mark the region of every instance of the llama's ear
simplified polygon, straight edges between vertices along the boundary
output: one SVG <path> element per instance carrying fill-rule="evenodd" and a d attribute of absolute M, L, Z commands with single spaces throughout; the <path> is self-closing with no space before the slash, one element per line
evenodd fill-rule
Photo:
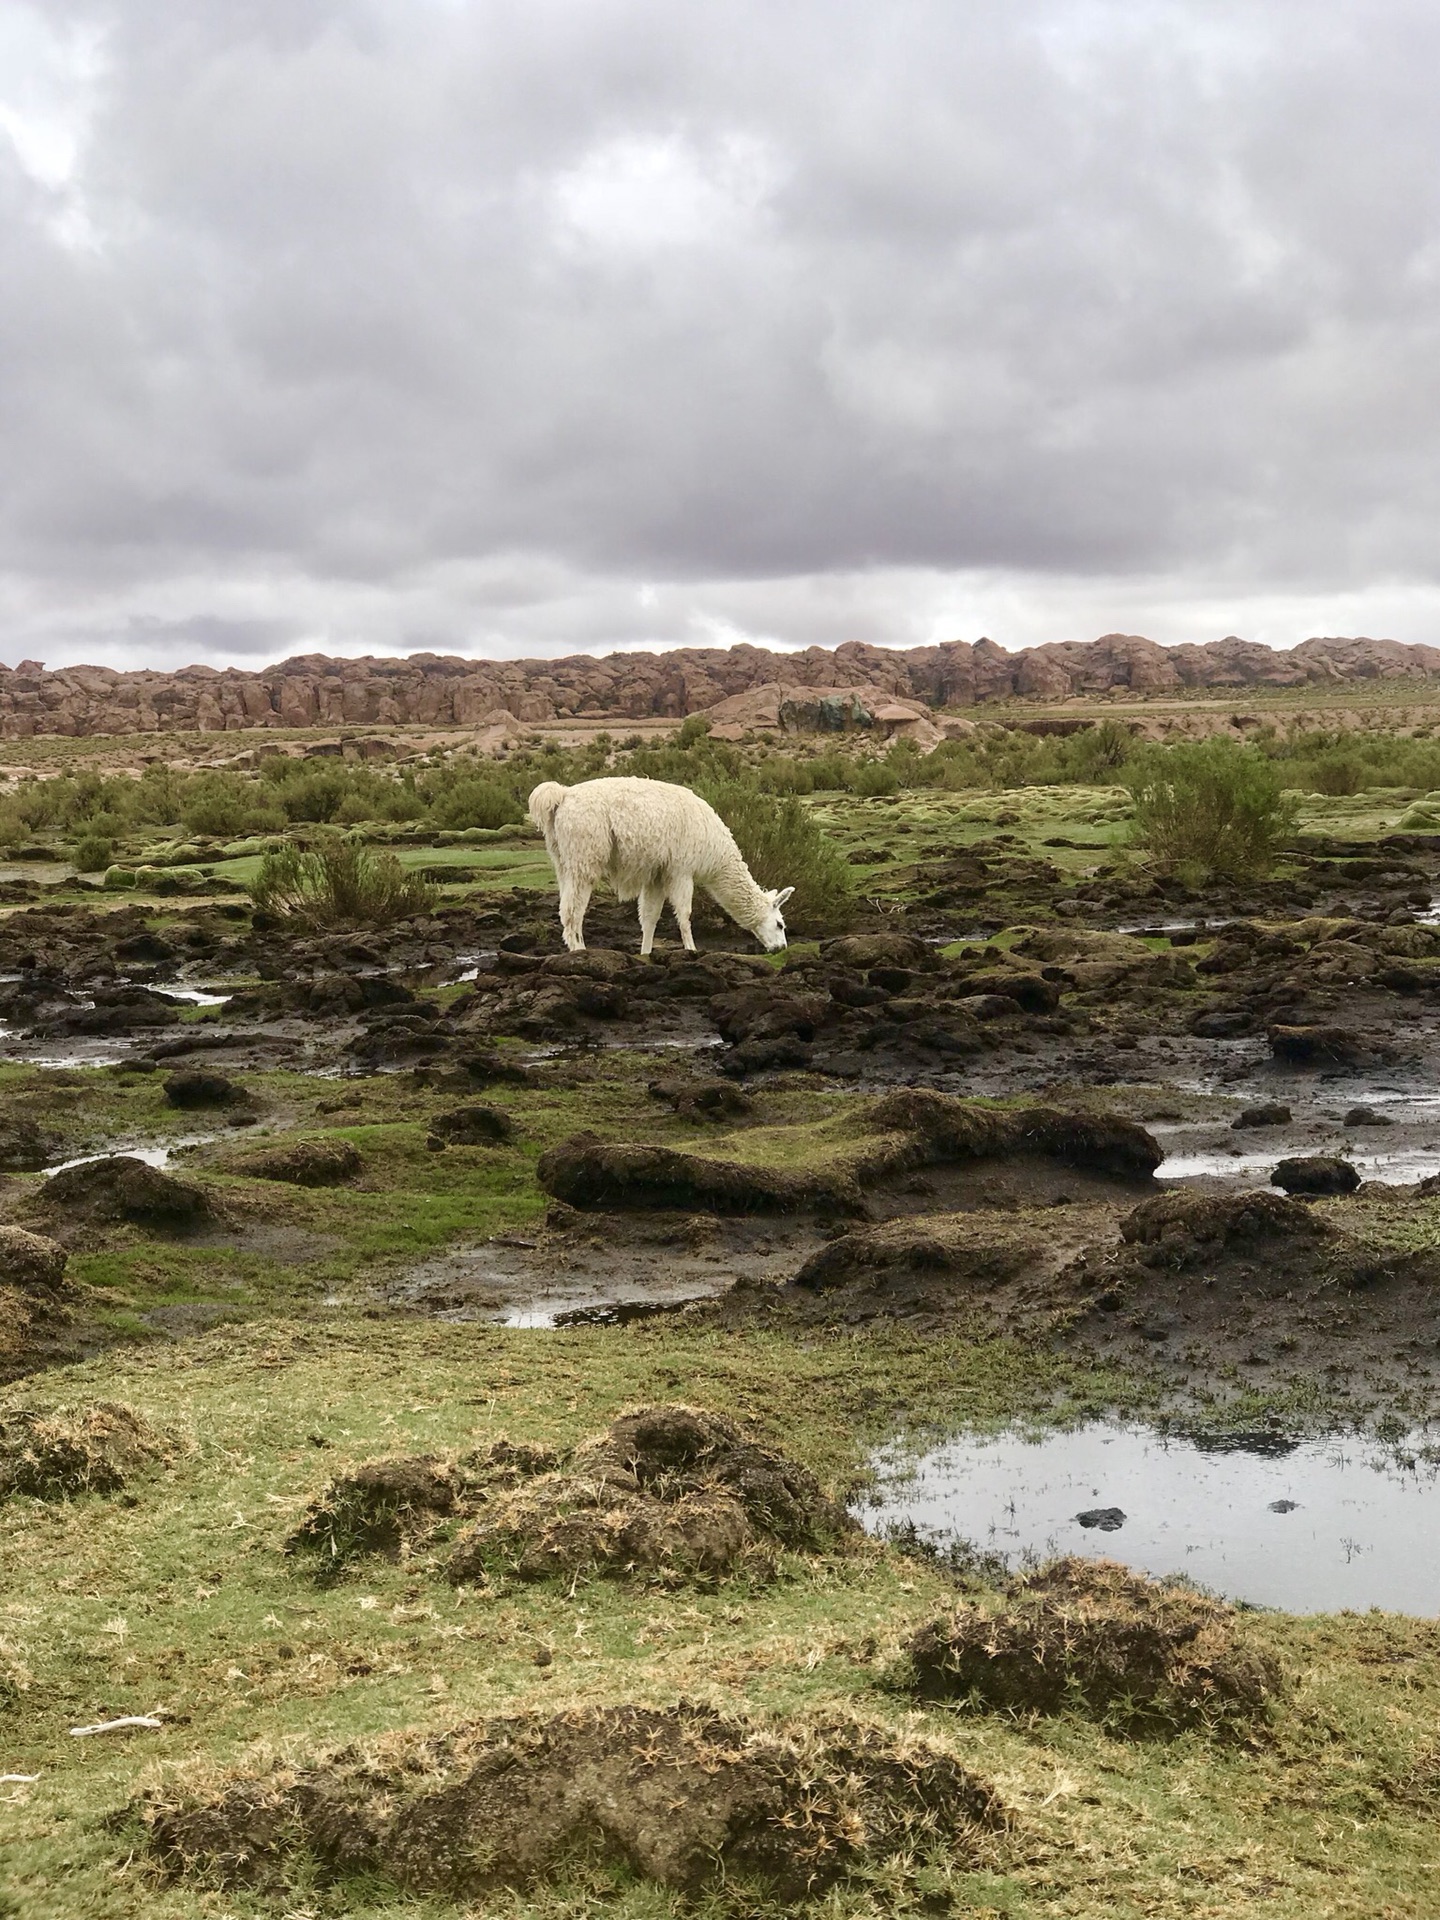
<path fill-rule="evenodd" d="M 771 898 L 773 906 L 778 909 L 792 896 L 794 889 L 792 885 L 772 894 Z"/>

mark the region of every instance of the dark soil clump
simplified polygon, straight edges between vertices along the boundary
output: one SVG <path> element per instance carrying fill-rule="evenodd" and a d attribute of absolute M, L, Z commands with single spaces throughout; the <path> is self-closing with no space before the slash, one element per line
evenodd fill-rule
<path fill-rule="evenodd" d="M 502 1145 L 511 1142 L 515 1135 L 514 1124 L 508 1115 L 493 1107 L 477 1104 L 452 1110 L 435 1116 L 431 1121 L 427 1145 L 433 1149 L 441 1149 L 450 1145 Z"/>
<path fill-rule="evenodd" d="M 717 1212 L 787 1212 L 818 1206 L 850 1214 L 862 1210 L 859 1193 L 843 1168 L 831 1173 L 794 1172 L 713 1159 L 658 1146 L 603 1142 L 581 1134 L 542 1155 L 536 1173 L 544 1190 L 572 1206 L 589 1209 L 619 1206 Z"/>
<path fill-rule="evenodd" d="M 169 1105 L 184 1110 L 195 1110 L 229 1106 L 249 1101 L 248 1090 L 224 1074 L 212 1071 L 186 1070 L 169 1075 L 164 1083 L 164 1094 Z"/>
<path fill-rule="evenodd" d="M 1279 1187 L 1288 1194 L 1321 1195 L 1347 1194 L 1356 1191 L 1361 1184 L 1361 1176 L 1353 1165 L 1341 1158 L 1328 1156 L 1284 1158 L 1270 1175 L 1271 1184 Z"/>
<path fill-rule="evenodd" d="M 45 1181 L 33 1198 L 33 1209 L 46 1216 L 99 1223 L 127 1222 L 162 1230 L 183 1230 L 197 1227 L 212 1218 L 213 1207 L 205 1192 L 127 1154 L 96 1159 L 58 1172 Z"/>
<path fill-rule="evenodd" d="M 139 1470 L 169 1455 L 169 1447 L 141 1416 L 122 1404 L 101 1402 L 69 1408 L 0 1410 L 0 1499 L 17 1494 L 50 1501 L 86 1493 L 110 1493 L 120 1490 Z"/>
<path fill-rule="evenodd" d="M 975 1602 L 922 1628 L 907 1645 L 913 1690 L 924 1698 L 966 1701 L 987 1709 L 1048 1715 L 1074 1710 L 1133 1734 L 1168 1734 L 1194 1727 L 1215 1731 L 1243 1731 L 1260 1720 L 1283 1682 L 1277 1662 L 1243 1633 L 1236 1610 L 1176 1582 L 1154 1581 L 1111 1562 L 1067 1558 L 1011 1583 L 996 1602 Z"/>
<path fill-rule="evenodd" d="M 223 1779 L 209 1791 L 153 1789 L 137 1803 L 153 1854 L 169 1878 L 276 1889 L 294 1877 L 331 1885 L 357 1875 L 376 1875 L 410 1891 L 467 1900 L 488 1890 L 620 1871 L 696 1897 L 709 1890 L 801 1900 L 841 1881 L 854 1869 L 931 1854 L 973 1863 L 1005 1820 L 994 1790 L 938 1747 L 855 1723 L 767 1725 L 683 1704 L 663 1709 L 626 1705 L 474 1723 L 431 1738 L 403 1736 L 368 1753 L 352 1747 L 302 1766 Z"/>

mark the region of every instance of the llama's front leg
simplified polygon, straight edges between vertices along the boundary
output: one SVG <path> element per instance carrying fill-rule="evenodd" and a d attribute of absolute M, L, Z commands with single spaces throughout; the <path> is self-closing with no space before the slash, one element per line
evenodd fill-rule
<path fill-rule="evenodd" d="M 585 950 L 584 923 L 592 888 L 578 884 L 561 885 L 559 907 L 562 935 L 565 945 L 570 951 Z"/>
<path fill-rule="evenodd" d="M 674 878 L 670 886 L 669 898 L 683 946 L 688 951 L 696 951 L 691 926 L 691 916 L 694 889 L 692 880 L 688 875 Z"/>
<path fill-rule="evenodd" d="M 651 953 L 655 934 L 665 903 L 664 888 L 651 884 L 641 888 L 638 898 L 638 910 L 642 936 L 640 952 L 643 958 Z"/>

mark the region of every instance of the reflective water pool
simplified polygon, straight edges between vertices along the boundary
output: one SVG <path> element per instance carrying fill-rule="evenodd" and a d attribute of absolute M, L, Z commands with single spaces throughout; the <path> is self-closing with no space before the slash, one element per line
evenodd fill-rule
<path fill-rule="evenodd" d="M 858 1516 L 876 1533 L 907 1520 L 929 1538 L 962 1540 L 1013 1562 L 1071 1554 L 1113 1558 L 1152 1575 L 1178 1574 L 1236 1600 L 1303 1613 L 1377 1607 L 1429 1616 L 1440 1614 L 1440 1461 L 1413 1444 L 1398 1449 L 1351 1438 L 1298 1443 L 1260 1434 L 1241 1445 L 1173 1438 L 1143 1427 L 1097 1423 L 1034 1441 L 1013 1434 L 951 1441 L 911 1463 L 893 1452 L 880 1455 L 876 1501 Z"/>

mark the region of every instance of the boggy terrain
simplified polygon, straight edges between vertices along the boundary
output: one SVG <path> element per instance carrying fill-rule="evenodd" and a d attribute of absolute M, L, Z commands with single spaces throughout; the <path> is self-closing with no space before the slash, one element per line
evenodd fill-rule
<path fill-rule="evenodd" d="M 849 928 L 768 957 L 712 922 L 697 953 L 639 957 L 632 909 L 596 902 L 587 953 L 563 953 L 547 895 L 497 875 L 385 930 L 301 931 L 234 892 L 21 903 L 0 922 L 0 1539 L 0 1813 L 7 1825 L 0 1911 L 61 1916 L 677 1913 L 1423 1915 L 1431 1911 L 1440 1635 L 1431 1619 L 1258 1615 L 1095 1558 L 1010 1569 L 871 1538 L 852 1518 L 874 1447 L 898 1436 L 1128 1414 L 1217 1433 L 1412 1432 L 1433 1418 L 1440 1354 L 1440 925 L 1440 835 L 1314 831 L 1274 879 L 1199 887 L 1090 847 L 1100 803 L 999 795 L 972 805 L 854 795 L 817 807 L 863 877 Z"/>

